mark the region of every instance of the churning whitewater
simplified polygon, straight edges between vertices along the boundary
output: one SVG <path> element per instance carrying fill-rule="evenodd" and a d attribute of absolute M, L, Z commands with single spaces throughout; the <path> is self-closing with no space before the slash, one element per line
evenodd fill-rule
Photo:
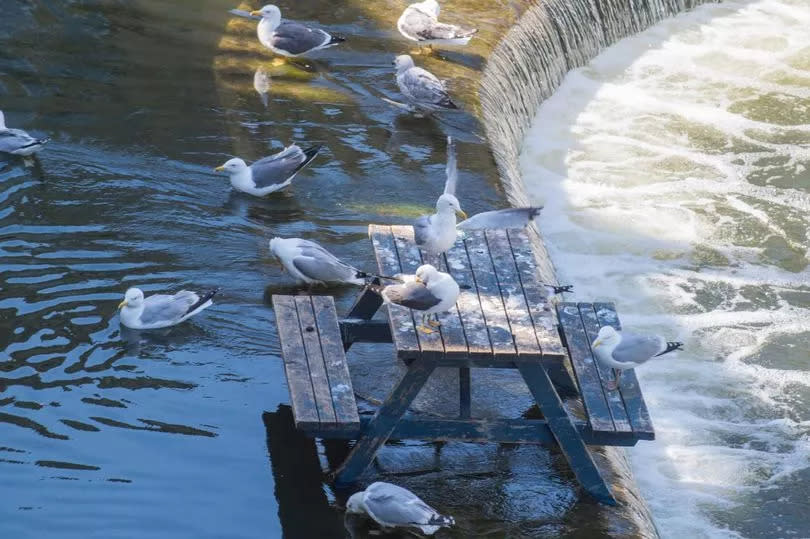
<path fill-rule="evenodd" d="M 543 104 L 525 141 L 520 165 L 533 203 L 546 205 L 539 222 L 561 282 L 574 283 L 579 299 L 615 301 L 626 328 L 663 334 L 686 345 L 677 359 L 666 356 L 642 366 L 638 372 L 657 433 L 656 442 L 640 442 L 630 453 L 635 475 L 663 537 L 806 537 L 810 491 L 810 277 L 808 266 L 810 210 L 810 4 L 805 0 L 767 0 L 707 5 L 660 24 L 605 51 L 589 65 L 570 73 L 553 97 Z"/>

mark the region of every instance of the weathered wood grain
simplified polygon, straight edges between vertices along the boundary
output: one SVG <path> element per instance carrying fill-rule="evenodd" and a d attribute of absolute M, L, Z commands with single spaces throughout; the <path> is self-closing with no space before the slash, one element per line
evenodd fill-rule
<path fill-rule="evenodd" d="M 479 301 L 482 310 L 493 351 L 496 356 L 516 356 L 516 351 L 509 322 L 503 304 L 484 232 L 479 230 L 465 232 L 466 236 L 464 241 L 477 289 Z"/>
<path fill-rule="evenodd" d="M 558 318 L 565 334 L 569 353 L 584 406 L 588 416 L 588 420 L 593 430 L 597 432 L 614 432 L 615 428 L 603 390 L 585 331 L 583 327 L 577 304 L 573 303 L 562 303 L 557 306 Z"/>
<path fill-rule="evenodd" d="M 635 373 L 632 369 L 622 373 L 620 390 L 625 406 L 629 421 L 634 432 L 640 439 L 654 439 L 654 428 Z M 594 303 L 593 306 L 600 326 L 612 325 L 616 330 L 621 330 L 621 325 L 613 303 Z"/>
<path fill-rule="evenodd" d="M 392 226 L 391 228 L 397 250 L 401 272 L 407 274 L 414 274 L 417 268 L 422 265 L 420 252 L 414 241 L 413 230 L 411 226 Z M 417 336 L 423 357 L 438 358 L 444 354 L 444 348 L 441 331 L 437 329 L 431 333 L 422 332 L 417 330 Z M 420 325 L 422 312 L 418 311 L 412 311 L 414 322 Z"/>
<path fill-rule="evenodd" d="M 555 324 L 552 308 L 548 299 L 548 293 L 540 279 L 531 245 L 525 230 L 508 230 L 507 234 L 524 293 L 534 325 L 534 329 L 544 357 L 556 356 L 562 359 L 565 355 Z"/>
<path fill-rule="evenodd" d="M 518 355 L 523 359 L 540 359 L 541 351 L 527 303 L 521 284 L 520 279 L 506 231 L 502 230 L 487 230 L 485 235 L 500 293 L 511 329 L 514 342 Z"/>
<path fill-rule="evenodd" d="M 340 332 L 334 300 L 331 296 L 312 296 L 312 304 L 320 337 L 320 342 L 325 364 L 333 406 L 337 423 L 349 426 L 359 425 L 359 416 L 347 362 L 340 336 Z"/>
<path fill-rule="evenodd" d="M 415 329 L 416 325 L 410 309 L 396 305 L 386 305 L 393 341 L 400 357 L 413 358 L 420 355 L 421 351 Z M 373 245 L 379 271 L 383 275 L 394 275 L 401 272 L 394 237 L 391 231 L 391 226 L 371 225 L 368 229 Z"/>
<path fill-rule="evenodd" d="M 321 346 L 320 337 L 313 310 L 311 296 L 296 296 L 294 300 L 300 325 L 300 333 L 302 337 L 309 371 L 309 375 L 314 395 L 320 423 L 336 423 L 336 417 L 332 402 L 331 393 Z"/>
<path fill-rule="evenodd" d="M 614 379 L 612 369 L 604 366 L 597 361 L 592 347 L 591 351 L 601 382 L 603 391 L 605 395 L 615 428 L 616 432 L 630 432 L 632 429 L 625 408 L 625 404 L 618 390 L 612 391 L 608 390 L 605 385 Z M 597 317 L 592 304 L 588 303 L 579 303 L 578 307 L 587 338 L 589 348 L 595 340 L 600 327 Z"/>
<path fill-rule="evenodd" d="M 296 426 L 303 428 L 316 426 L 320 423 L 315 399 L 309 375 L 309 371 L 304 344 L 302 339 L 294 296 L 273 295 L 272 300 L 278 333 L 281 345 L 284 364 Z"/>

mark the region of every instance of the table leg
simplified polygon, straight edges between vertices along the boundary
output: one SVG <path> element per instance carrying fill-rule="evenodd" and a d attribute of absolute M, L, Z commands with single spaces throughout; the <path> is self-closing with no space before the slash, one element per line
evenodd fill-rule
<path fill-rule="evenodd" d="M 435 368 L 435 363 L 424 359 L 416 359 L 410 365 L 408 370 L 378 410 L 365 429 L 347 458 L 335 474 L 336 483 L 347 483 L 356 480 L 366 469 L 372 461 L 380 447 L 386 442 L 396 426 Z"/>
<path fill-rule="evenodd" d="M 578 480 L 585 490 L 601 502 L 611 505 L 615 505 L 616 501 L 597 467 L 580 434 L 574 425 L 544 368 L 540 365 L 518 364 L 518 368 L 545 418 L 552 433 Z"/>
<path fill-rule="evenodd" d="M 459 373 L 460 410 L 460 419 L 469 419 L 471 416 L 471 387 L 470 368 L 460 368 Z"/>

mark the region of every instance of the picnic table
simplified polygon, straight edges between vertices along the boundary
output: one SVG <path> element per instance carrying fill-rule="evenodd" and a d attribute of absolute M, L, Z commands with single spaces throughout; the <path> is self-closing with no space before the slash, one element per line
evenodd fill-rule
<path fill-rule="evenodd" d="M 444 256 L 430 256 L 420 251 L 413 241 L 412 227 L 371 225 L 369 231 L 380 274 L 413 273 L 422 263 L 430 263 L 453 276 L 462 289 L 455 308 L 438 316 L 442 326 L 430 335 L 416 330 L 421 315 L 398 305 L 386 305 L 387 321 L 371 320 L 383 304 L 380 297 L 366 287 L 343 320 L 338 318 L 332 297 L 276 295 L 272 297 L 296 427 L 314 437 L 355 439 L 357 443 L 333 475 L 338 483 L 352 482 L 360 477 L 389 438 L 558 445 L 583 489 L 605 504 L 616 502 L 587 445 L 633 445 L 640 439 L 654 439 L 654 431 L 634 372 L 626 372 L 617 391 L 606 388 L 613 375 L 595 361 L 590 345 L 602 325 L 621 326 L 613 304 L 604 303 L 550 303 L 548 290 L 538 279 L 537 267 L 526 230 L 467 231 Z M 408 369 L 370 419 L 359 416 L 345 352 L 356 342 L 389 342 Z M 544 419 L 472 419 L 470 368 L 502 368 L 518 369 Z M 437 367 L 459 368 L 459 418 L 448 419 L 406 417 L 407 410 Z M 563 402 L 565 397 L 580 399 L 586 418 L 574 417 Z"/>

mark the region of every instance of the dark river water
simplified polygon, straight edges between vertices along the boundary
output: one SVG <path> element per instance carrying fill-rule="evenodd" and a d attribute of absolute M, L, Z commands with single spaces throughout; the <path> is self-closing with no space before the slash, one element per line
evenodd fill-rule
<path fill-rule="evenodd" d="M 0 105 L 9 124 L 53 139 L 32 168 L 17 159 L 0 160 L 0 538 L 175 537 L 280 537 L 344 537 L 340 495 L 319 484 L 319 471 L 297 469 L 295 460 L 272 464 L 268 453 L 268 415 L 289 400 L 269 300 L 272 292 L 290 290 L 291 281 L 269 257 L 267 241 L 273 235 L 313 238 L 362 268 L 375 268 L 366 230 L 368 222 L 401 223 L 430 208 L 443 187 L 446 135 L 458 136 L 462 207 L 471 213 L 506 205 L 490 154 L 474 133 L 481 128 L 464 112 L 449 115 L 444 122 L 407 118 L 378 98 L 396 95 L 391 59 L 408 48 L 390 24 L 405 4 L 391 0 L 374 3 L 378 18 L 364 2 L 298 2 L 281 6 L 292 19 L 320 20 L 350 37 L 347 43 L 319 54 L 306 68 L 274 67 L 255 39 L 252 21 L 234 22 L 228 0 L 183 1 L 3 0 L 0 21 Z M 471 446 L 457 450 L 456 472 L 473 474 L 438 495 L 422 483 L 425 499 L 460 516 L 459 538 L 475 533 L 497 537 L 561 533 L 567 524 L 543 519 L 576 502 L 569 479 L 538 483 L 532 474 L 560 458 L 537 448 L 521 448 L 504 456 L 497 447 Z M 292 142 L 324 144 L 325 149 L 289 189 L 264 200 L 233 194 L 226 178 L 212 173 L 212 168 L 237 154 L 251 162 Z M 223 287 L 212 309 L 169 331 L 142 333 L 122 331 L 115 308 L 130 285 L 152 292 Z M 474 52 L 455 52 L 426 62 L 440 74 L 479 70 L 483 60 Z M 271 80 L 266 107 L 252 84 L 257 68 L 266 68 Z M 469 84 L 462 76 L 451 83 L 459 102 L 470 109 Z M 300 488 L 308 480 L 309 488 L 297 506 L 280 487 Z M 333 290 L 341 311 L 353 300 L 356 290 Z M 559 493 L 538 503 L 539 489 Z M 490 21 L 512 12 L 499 6 Z M 432 482 L 436 489 L 448 483 L 441 476 Z"/>

